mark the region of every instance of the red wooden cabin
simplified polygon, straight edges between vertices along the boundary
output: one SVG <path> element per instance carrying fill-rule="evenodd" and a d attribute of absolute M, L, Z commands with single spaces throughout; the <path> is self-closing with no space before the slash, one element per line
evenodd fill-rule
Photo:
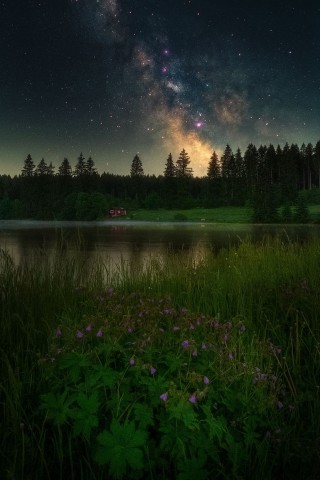
<path fill-rule="evenodd" d="M 127 215 L 127 210 L 121 207 L 114 207 L 109 210 L 109 215 L 112 217 L 124 216 Z"/>

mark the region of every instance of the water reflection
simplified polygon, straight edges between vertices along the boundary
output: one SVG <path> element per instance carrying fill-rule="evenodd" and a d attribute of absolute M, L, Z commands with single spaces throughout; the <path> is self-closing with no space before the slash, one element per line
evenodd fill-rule
<path fill-rule="evenodd" d="M 202 256 L 208 250 L 218 252 L 222 248 L 236 245 L 245 240 L 260 242 L 267 236 L 272 237 L 279 236 L 283 242 L 292 241 L 306 242 L 314 238 L 320 239 L 320 227 L 316 225 L 293 226 L 273 225 L 196 224 L 126 222 L 45 222 L 23 221 L 0 221 L 0 248 L 5 249 L 10 253 L 17 264 L 26 260 L 36 252 L 41 250 L 48 256 L 52 255 L 58 250 L 64 252 L 82 251 L 89 262 L 98 256 L 115 263 L 121 261 L 135 262 L 138 268 L 143 265 L 144 260 L 153 256 L 161 257 L 169 250 L 173 252 L 186 251 L 196 259 Z"/>

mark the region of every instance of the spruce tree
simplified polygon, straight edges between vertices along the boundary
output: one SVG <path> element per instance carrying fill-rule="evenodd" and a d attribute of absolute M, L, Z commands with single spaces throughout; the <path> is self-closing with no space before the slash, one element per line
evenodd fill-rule
<path fill-rule="evenodd" d="M 131 177 L 140 177 L 144 175 L 144 171 L 143 169 L 142 162 L 138 154 L 136 154 L 133 159 L 130 172 Z"/>
<path fill-rule="evenodd" d="M 164 173 L 164 177 L 167 178 L 171 178 L 175 177 L 176 171 L 172 156 L 172 155 L 170 152 L 166 162 Z"/>
<path fill-rule="evenodd" d="M 55 167 L 51 164 L 53 163 L 51 161 L 47 168 L 47 175 L 51 176 L 54 175 L 54 171 Z"/>
<path fill-rule="evenodd" d="M 193 176 L 193 172 L 192 168 L 189 167 L 190 162 L 190 158 L 187 152 L 186 152 L 184 148 L 180 153 L 180 154 L 177 161 L 176 162 L 176 176 L 179 177 L 191 177 Z"/>
<path fill-rule="evenodd" d="M 252 144 L 249 144 L 246 151 L 244 155 L 244 164 L 246 181 L 247 195 L 251 201 L 254 194 L 257 182 L 258 155 L 258 152 L 256 146 Z"/>
<path fill-rule="evenodd" d="M 220 177 L 221 173 L 221 171 L 218 156 L 215 151 L 214 151 L 210 159 L 207 171 L 207 175 L 209 179 L 216 179 Z"/>
<path fill-rule="evenodd" d="M 28 154 L 28 155 L 24 162 L 24 166 L 22 169 L 21 175 L 24 177 L 30 177 L 34 175 L 35 165 L 30 154 Z"/>
<path fill-rule="evenodd" d="M 85 157 L 84 157 L 82 152 L 81 151 L 79 158 L 78 156 L 78 161 L 75 167 L 74 171 L 74 175 L 77 177 L 81 177 L 81 176 L 85 175 L 86 171 L 86 166 Z"/>
<path fill-rule="evenodd" d="M 47 174 L 48 170 L 48 166 L 43 157 L 37 166 L 35 170 L 35 175 L 38 176 L 42 176 Z"/>
<path fill-rule="evenodd" d="M 316 173 L 317 183 L 319 189 L 320 187 L 320 141 L 318 141 L 315 146 L 314 149 L 314 155 L 313 160 Z"/>
<path fill-rule="evenodd" d="M 58 169 L 58 175 L 62 176 L 66 176 L 68 177 L 72 176 L 72 169 L 70 165 L 69 160 L 66 158 L 65 157 Z"/>
<path fill-rule="evenodd" d="M 96 170 L 94 162 L 91 156 L 90 156 L 87 161 L 85 165 L 86 166 L 86 170 L 85 173 L 90 176 L 97 175 L 97 170 Z"/>

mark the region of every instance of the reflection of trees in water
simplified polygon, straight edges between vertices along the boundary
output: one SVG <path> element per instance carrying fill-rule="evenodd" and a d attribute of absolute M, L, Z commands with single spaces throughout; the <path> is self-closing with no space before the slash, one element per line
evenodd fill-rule
<path fill-rule="evenodd" d="M 197 263 L 207 251 L 218 253 L 221 249 L 239 245 L 242 241 L 250 241 L 254 243 L 260 243 L 269 238 L 278 238 L 285 243 L 292 241 L 305 242 L 320 235 L 320 227 L 311 225 L 297 226 L 290 225 L 284 226 L 257 225 L 232 227 L 231 225 L 213 227 L 208 225 L 204 227 L 185 225 L 150 226 L 146 227 L 127 225 L 94 225 L 60 226 L 56 228 L 19 228 L 18 222 L 14 229 L 2 230 L 0 237 L 0 247 L 4 248 L 7 244 L 7 249 L 17 264 L 31 256 L 36 252 L 49 256 L 60 252 L 66 254 L 81 254 L 88 265 L 99 258 L 103 262 L 117 264 L 122 261 L 138 274 L 151 261 L 151 257 L 163 258 L 168 253 L 173 254 L 184 252 Z"/>

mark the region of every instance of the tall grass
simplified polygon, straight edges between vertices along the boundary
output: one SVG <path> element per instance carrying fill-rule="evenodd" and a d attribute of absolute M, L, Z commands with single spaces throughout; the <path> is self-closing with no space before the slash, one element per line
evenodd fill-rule
<path fill-rule="evenodd" d="M 78 349 L 74 333 L 87 321 L 98 322 L 107 316 L 112 327 L 110 337 L 123 356 L 128 346 L 121 332 L 125 319 L 133 316 L 132 310 L 145 303 L 147 312 L 141 328 L 148 324 L 148 315 L 154 332 L 159 314 L 149 305 L 167 303 L 178 312 L 184 309 L 188 312 L 188 323 L 202 315 L 206 319 L 214 318 L 223 325 L 245 325 L 246 337 L 234 337 L 232 345 L 239 358 L 244 358 L 254 368 L 274 369 L 286 387 L 281 399 L 287 395 L 292 414 L 284 415 L 280 427 L 290 436 L 286 439 L 276 438 L 271 446 L 264 450 L 267 458 L 255 454 L 261 465 L 257 467 L 251 457 L 252 472 L 264 472 L 264 478 L 313 478 L 320 473 L 320 292 L 320 246 L 315 242 L 302 245 L 266 239 L 260 245 L 242 243 L 239 247 L 222 250 L 217 254 L 190 255 L 185 252 L 168 254 L 163 258 L 153 257 L 143 263 L 119 261 L 116 266 L 97 261 L 90 265 L 80 251 L 77 255 L 58 254 L 52 259 L 41 253 L 18 267 L 6 252 L 1 251 L 0 264 L 1 321 L 0 326 L 0 432 L 0 478 L 67 478 L 106 478 L 106 473 L 90 461 L 91 444 L 83 442 L 80 446 L 64 426 L 55 426 L 47 422 L 45 413 L 40 407 L 40 397 L 60 381 L 49 375 L 44 365 L 50 363 L 57 327 L 61 326 L 69 332 L 64 348 L 74 351 Z M 215 378 L 235 396 L 234 385 L 245 395 L 253 395 L 251 381 L 242 372 L 234 373 L 222 363 L 214 363 Z M 240 460 L 229 458 L 232 450 L 236 456 L 237 447 L 226 447 L 221 439 L 221 449 L 228 451 L 229 460 L 220 457 L 220 471 L 211 470 L 219 478 L 244 478 L 245 467 L 235 469 Z M 145 454 L 150 464 L 149 478 L 166 478 L 166 473 L 153 466 L 152 449 Z M 174 351 L 175 340 L 169 336 L 167 345 L 154 340 L 158 355 L 169 355 L 167 349 Z M 118 293 L 117 302 L 106 307 L 105 300 L 109 291 Z M 274 354 L 271 361 L 264 351 L 269 345 Z M 179 478 L 189 478 L 181 469 Z M 85 354 L 87 347 L 82 346 L 79 354 Z M 263 408 L 256 403 L 257 413 Z"/>

